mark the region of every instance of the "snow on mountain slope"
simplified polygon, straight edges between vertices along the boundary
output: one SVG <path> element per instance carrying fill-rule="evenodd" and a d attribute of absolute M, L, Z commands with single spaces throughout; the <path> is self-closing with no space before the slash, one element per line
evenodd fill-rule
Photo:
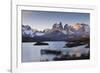
<path fill-rule="evenodd" d="M 38 36 L 42 36 L 46 33 L 39 32 L 36 32 L 35 35 Z"/>
<path fill-rule="evenodd" d="M 33 32 L 30 26 L 26 25 L 22 25 L 22 36 L 29 37 L 34 37 L 34 33 L 36 32 Z"/>

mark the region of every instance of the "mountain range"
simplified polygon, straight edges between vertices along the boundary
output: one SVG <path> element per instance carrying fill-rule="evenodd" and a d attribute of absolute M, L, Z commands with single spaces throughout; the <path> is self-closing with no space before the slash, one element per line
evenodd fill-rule
<path fill-rule="evenodd" d="M 38 41 L 64 41 L 79 40 L 85 38 L 89 38 L 90 36 L 89 32 L 90 34 L 90 29 L 88 24 L 81 23 L 77 23 L 72 25 L 65 24 L 63 27 L 62 22 L 59 23 L 57 23 L 53 24 L 52 29 L 45 29 L 42 31 L 38 31 L 37 29 L 33 29 L 28 25 L 22 25 L 22 40 L 23 42 Z"/>

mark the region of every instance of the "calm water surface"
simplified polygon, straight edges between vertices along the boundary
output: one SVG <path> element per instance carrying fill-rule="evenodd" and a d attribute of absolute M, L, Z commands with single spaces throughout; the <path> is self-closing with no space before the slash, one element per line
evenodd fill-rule
<path fill-rule="evenodd" d="M 55 56 L 56 58 L 56 55 L 50 54 L 48 55 L 44 54 L 46 55 L 41 55 L 41 49 L 57 50 L 59 51 L 59 50 L 63 52 L 63 54 L 67 52 L 74 52 L 76 50 L 80 50 L 81 53 L 86 53 L 90 50 L 86 48 L 83 48 L 87 45 L 77 46 L 79 47 L 67 48 L 62 48 L 65 46 L 66 42 L 61 41 L 63 42 L 59 41 L 61 42 L 56 41 L 58 42 L 45 42 L 49 44 L 50 45 L 40 45 L 42 46 L 38 45 L 33 45 L 37 42 L 34 42 L 22 43 L 22 62 L 36 62 L 47 59 L 50 61 L 52 61 Z"/>

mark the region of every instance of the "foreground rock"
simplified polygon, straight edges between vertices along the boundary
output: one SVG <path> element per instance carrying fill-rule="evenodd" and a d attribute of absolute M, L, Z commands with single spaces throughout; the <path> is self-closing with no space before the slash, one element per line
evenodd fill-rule
<path fill-rule="evenodd" d="M 67 55 L 61 55 L 58 57 L 56 57 L 52 60 L 57 61 L 70 60 L 81 60 L 90 59 L 90 53 L 86 54 L 81 54 L 81 55 L 77 57 L 76 55 L 71 56 L 66 54 Z"/>

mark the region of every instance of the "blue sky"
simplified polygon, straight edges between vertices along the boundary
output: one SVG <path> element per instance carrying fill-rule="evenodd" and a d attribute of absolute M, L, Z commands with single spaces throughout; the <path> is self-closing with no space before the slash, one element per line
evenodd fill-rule
<path fill-rule="evenodd" d="M 83 23 L 90 24 L 90 14 L 88 13 L 82 13 L 68 12 L 52 12 L 48 11 L 50 12 L 46 11 L 36 11 L 26 10 L 22 10 L 22 24 L 25 25 L 29 25 L 34 29 L 42 30 L 47 28 L 51 29 L 53 24 L 56 23 L 62 22 L 63 26 L 66 24 L 72 25 L 76 23 Z"/>

